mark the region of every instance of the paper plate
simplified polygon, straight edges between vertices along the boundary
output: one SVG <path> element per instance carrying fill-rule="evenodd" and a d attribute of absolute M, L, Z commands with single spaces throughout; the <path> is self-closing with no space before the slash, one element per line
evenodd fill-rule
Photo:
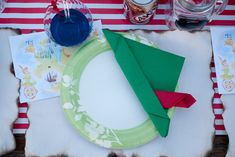
<path fill-rule="evenodd" d="M 153 124 L 146 114 L 128 82 L 122 72 L 117 63 L 109 45 L 105 39 L 94 38 L 82 45 L 65 67 L 64 73 L 62 78 L 61 93 L 63 108 L 70 122 L 81 135 L 91 142 L 103 147 L 117 149 L 126 149 L 136 147 L 144 144 L 154 139 L 159 134 L 156 130 Z M 124 35 L 127 37 L 152 46 L 154 45 L 143 38 L 133 35 Z M 167 116 L 171 117 L 174 109 L 170 109 Z"/>

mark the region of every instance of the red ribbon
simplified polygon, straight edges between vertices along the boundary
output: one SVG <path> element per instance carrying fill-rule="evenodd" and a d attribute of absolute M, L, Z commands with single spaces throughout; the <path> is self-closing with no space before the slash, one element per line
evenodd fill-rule
<path fill-rule="evenodd" d="M 54 8 L 52 9 L 58 13 L 60 12 L 60 10 L 57 6 L 57 0 L 51 0 L 51 6 Z"/>

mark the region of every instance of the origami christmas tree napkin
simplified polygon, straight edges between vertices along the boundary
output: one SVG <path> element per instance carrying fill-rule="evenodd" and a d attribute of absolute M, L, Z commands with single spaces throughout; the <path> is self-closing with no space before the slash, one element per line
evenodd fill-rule
<path fill-rule="evenodd" d="M 149 46 L 140 43 L 126 38 L 121 35 L 107 30 L 103 30 L 104 34 L 112 49 L 115 55 L 115 57 L 123 72 L 135 93 L 142 105 L 144 109 L 148 114 L 156 128 L 163 137 L 167 136 L 170 120 L 165 109 L 162 106 L 158 98 L 154 93 L 154 89 L 172 92 L 175 90 L 178 79 L 184 62 L 184 58 Z"/>

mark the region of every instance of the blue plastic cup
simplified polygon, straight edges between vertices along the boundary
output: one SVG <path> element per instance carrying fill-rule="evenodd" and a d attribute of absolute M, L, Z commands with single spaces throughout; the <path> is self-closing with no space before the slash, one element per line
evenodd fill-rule
<path fill-rule="evenodd" d="M 83 4 L 79 1 L 71 1 L 66 1 L 68 8 L 64 8 L 59 10 L 61 11 L 56 10 L 51 5 L 47 7 L 47 12 L 44 19 L 44 28 L 50 39 L 57 43 L 58 44 L 64 46 L 73 46 L 81 44 L 82 42 L 86 40 L 90 33 L 92 29 L 92 17 L 90 12 L 88 8 Z M 62 0 L 58 0 L 57 3 L 58 6 L 64 5 Z"/>

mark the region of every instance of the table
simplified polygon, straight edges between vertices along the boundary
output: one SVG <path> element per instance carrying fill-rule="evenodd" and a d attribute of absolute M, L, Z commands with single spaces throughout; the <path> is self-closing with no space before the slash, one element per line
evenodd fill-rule
<path fill-rule="evenodd" d="M 132 25 L 123 15 L 123 7 L 122 0 L 102 0 L 98 1 L 92 0 L 82 0 L 90 9 L 94 19 L 101 19 L 104 28 L 115 30 L 124 30 L 139 29 L 154 30 L 152 31 L 161 30 L 166 30 L 168 29 L 165 23 L 165 19 L 164 10 L 166 6 L 165 2 L 160 3 L 156 14 L 153 20 L 149 24 L 145 25 Z M 0 28 L 6 27 L 20 29 L 22 33 L 29 33 L 33 31 L 43 31 L 43 19 L 46 8 L 49 4 L 50 0 L 31 0 L 30 2 L 26 0 L 9 0 L 4 11 L 0 16 Z M 205 29 L 208 29 L 208 26 L 235 26 L 235 1 L 229 0 L 229 4 L 221 15 L 215 17 L 215 20 L 209 23 Z M 28 127 L 27 113 L 27 105 L 27 103 L 19 104 L 20 111 L 19 112 L 19 118 L 16 122 L 14 126 L 14 133 L 24 133 Z M 223 107 L 221 105 L 218 98 L 221 97 L 217 94 L 215 94 L 214 105 L 213 105 L 216 116 L 216 123 L 215 127 L 217 135 L 225 135 L 224 128 L 222 124 L 222 119 L 221 115 L 223 111 Z M 213 72 L 212 76 L 215 76 L 215 73 Z M 218 86 L 215 83 L 214 87 Z"/>
<path fill-rule="evenodd" d="M 165 2 L 161 2 L 154 18 L 149 24 L 140 26 L 138 25 L 132 25 L 123 15 L 123 9 L 122 0 L 102 0 L 98 1 L 92 0 L 82 0 L 91 10 L 94 19 L 101 19 L 104 28 L 115 30 L 143 29 L 156 31 L 157 30 L 166 30 L 168 29 L 165 24 L 165 19 L 164 10 L 166 7 Z M 33 31 L 43 31 L 43 24 L 42 24 L 46 6 L 49 4 L 49 0 L 31 0 L 30 2 L 26 0 L 9 0 L 4 11 L 0 16 L 0 28 L 8 27 L 11 28 L 16 28 L 21 30 L 21 33 L 29 33 Z M 217 86 L 215 78 L 214 66 L 212 62 L 212 71 L 211 75 L 214 82 L 213 89 L 214 87 L 215 91 L 213 103 L 213 107 L 215 115 L 215 125 L 216 135 L 227 135 L 223 125 L 223 119 L 222 115 L 223 111 L 223 106 L 220 100 L 220 96 L 217 92 Z M 204 28 L 208 30 L 208 26 L 235 26 L 235 1 L 230 0 L 229 4 L 224 12 L 220 15 L 215 17 L 215 19 Z M 14 134 L 24 134 L 29 125 L 27 117 L 27 109 L 28 105 L 25 103 L 19 105 L 19 118 L 14 125 Z"/>

